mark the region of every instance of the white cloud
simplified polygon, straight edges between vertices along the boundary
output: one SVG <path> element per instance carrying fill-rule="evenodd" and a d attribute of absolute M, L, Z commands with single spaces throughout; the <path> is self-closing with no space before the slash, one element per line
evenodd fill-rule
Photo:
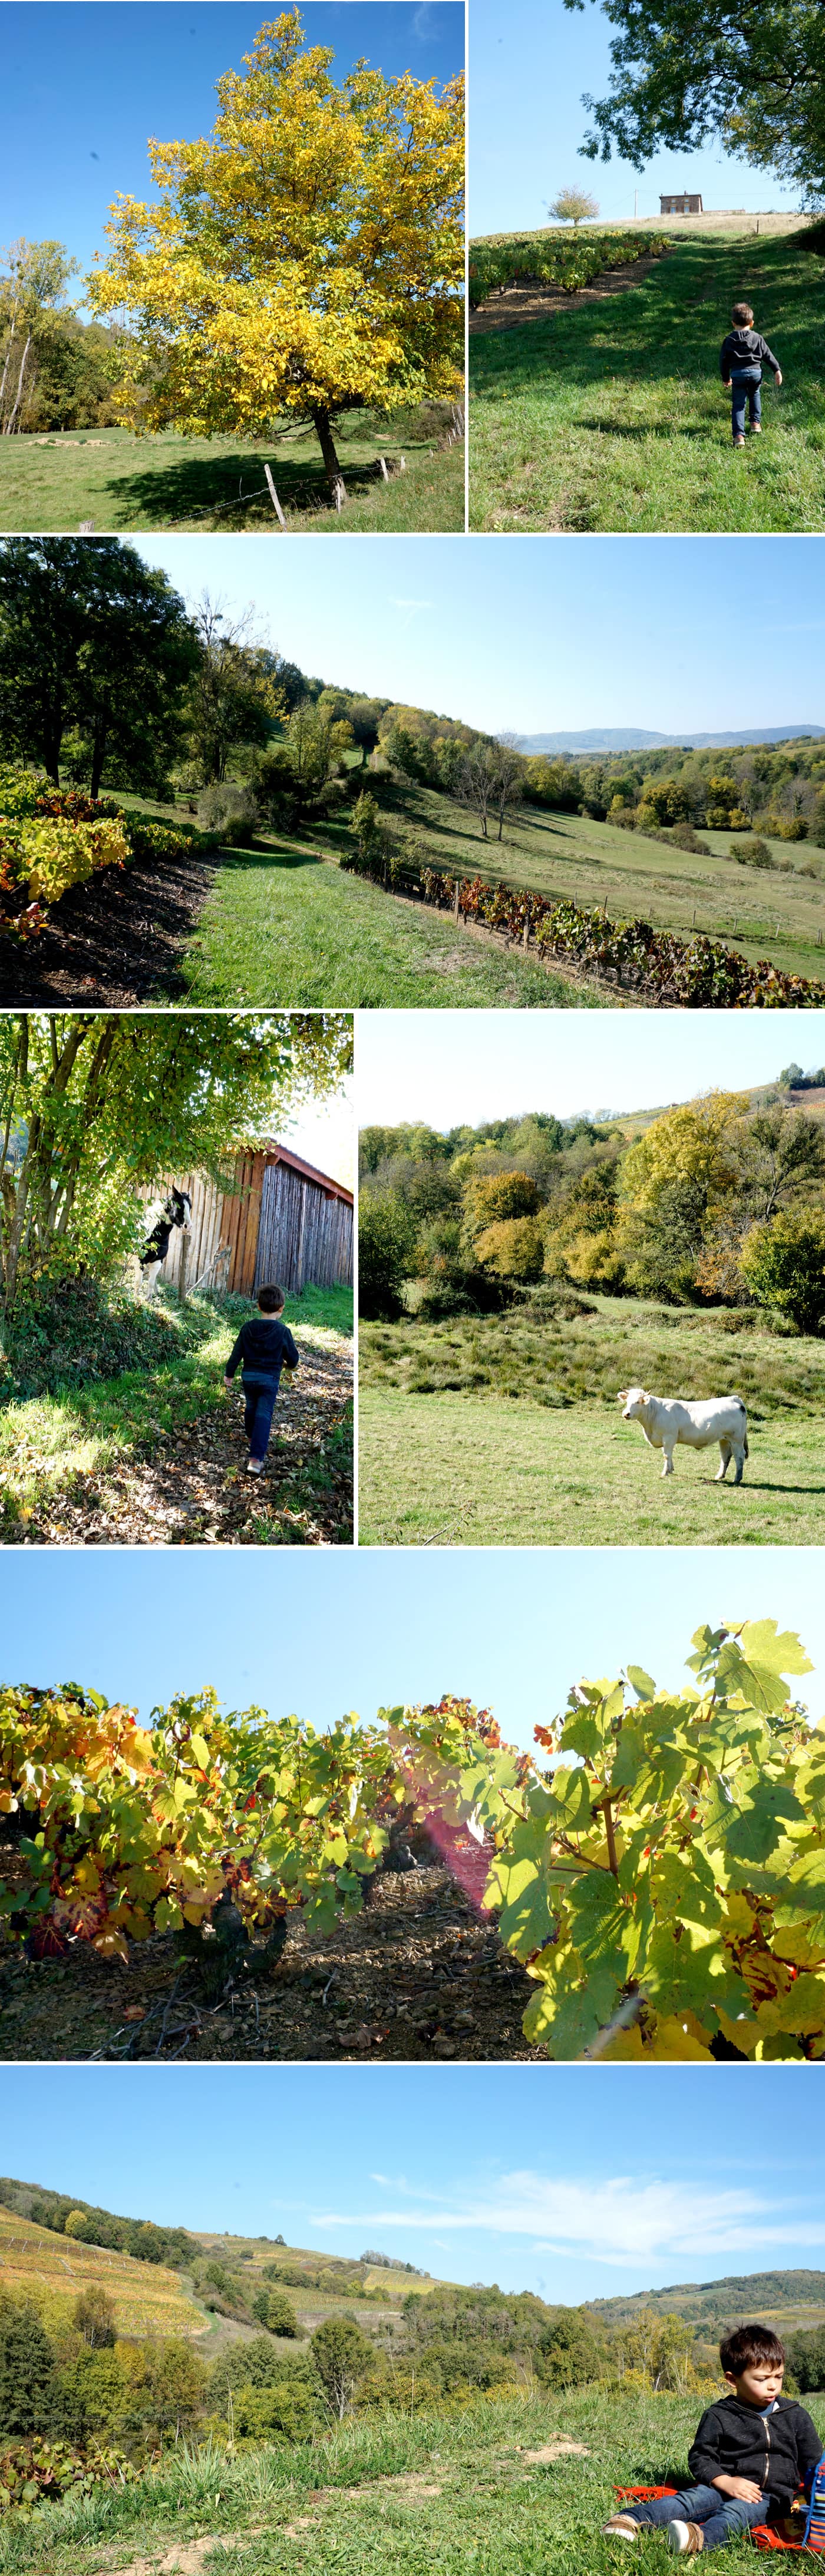
<path fill-rule="evenodd" d="M 610 2265 L 637 2264 L 640 2259 L 686 2258 L 694 2269 L 711 2257 L 798 2244 L 807 2235 L 817 2243 L 825 2242 L 825 2208 L 820 2219 L 782 2199 L 780 2216 L 770 2201 L 749 2190 L 619 2176 L 589 2182 L 518 2171 L 502 2176 L 495 2187 L 451 2199 L 393 2184 L 398 2206 L 359 2213 L 323 2212 L 314 2223 L 328 2228 L 377 2225 L 431 2232 L 436 2228 L 531 2239 L 534 2252 L 558 2255 L 587 2253 Z"/>

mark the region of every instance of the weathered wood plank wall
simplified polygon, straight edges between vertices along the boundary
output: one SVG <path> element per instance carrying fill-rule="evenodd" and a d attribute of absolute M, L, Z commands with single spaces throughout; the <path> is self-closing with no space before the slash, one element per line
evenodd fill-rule
<path fill-rule="evenodd" d="M 276 1282 L 295 1295 L 306 1285 L 353 1284 L 354 1212 L 349 1203 L 260 1149 L 239 1155 L 233 1175 L 233 1192 L 225 1194 L 203 1174 L 175 1172 L 164 1177 L 154 1190 L 141 1192 L 148 1205 L 165 1196 L 172 1183 L 188 1191 L 192 1204 L 187 1253 L 187 1286 L 190 1291 L 201 1281 L 214 1285 L 216 1257 L 222 1252 L 216 1283 L 229 1291 L 249 1295 L 266 1282 Z M 179 1283 L 182 1234 L 174 1230 L 160 1277 L 174 1286 Z"/>

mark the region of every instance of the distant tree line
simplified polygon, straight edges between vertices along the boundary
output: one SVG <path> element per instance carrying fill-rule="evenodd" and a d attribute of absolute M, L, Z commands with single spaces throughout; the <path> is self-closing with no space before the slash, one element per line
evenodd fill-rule
<path fill-rule="evenodd" d="M 499 1307 L 515 1297 L 540 1296 L 558 1285 L 654 1298 L 665 1304 L 769 1308 L 793 1330 L 816 1331 L 825 1312 L 825 1124 L 790 1100 L 779 1082 L 759 1106 L 743 1094 L 718 1093 L 667 1110 L 629 1137 L 622 1125 L 580 1119 L 564 1123 L 546 1112 L 438 1134 L 424 1125 L 367 1129 L 362 1133 L 359 1223 L 361 1312 L 386 1319 L 402 1312 L 408 1280 L 417 1283 L 414 1311 L 424 1318 Z"/>

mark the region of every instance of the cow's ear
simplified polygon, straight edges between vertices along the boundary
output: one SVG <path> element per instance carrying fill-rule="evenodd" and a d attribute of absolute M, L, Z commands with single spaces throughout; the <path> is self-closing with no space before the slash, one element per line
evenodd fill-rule
<path fill-rule="evenodd" d="M 621 1403 L 626 1402 L 629 1391 L 628 1389 L 618 1390 L 617 1401 Z"/>
<path fill-rule="evenodd" d="M 642 1401 L 647 1404 L 651 1401 L 650 1395 L 648 1390 L 642 1389 Z"/>

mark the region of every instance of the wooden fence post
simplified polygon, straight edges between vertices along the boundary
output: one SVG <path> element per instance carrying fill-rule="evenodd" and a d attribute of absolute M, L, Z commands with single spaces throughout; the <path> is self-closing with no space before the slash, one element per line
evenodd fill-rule
<path fill-rule="evenodd" d="M 179 1306 L 184 1307 L 187 1301 L 187 1277 L 189 1242 L 188 1229 L 184 1228 L 181 1234 L 181 1238 L 177 1293 Z"/>
<path fill-rule="evenodd" d="M 282 529 L 286 529 L 286 520 L 276 490 L 270 466 L 265 461 L 264 466 L 264 472 L 273 506 Z"/>
<path fill-rule="evenodd" d="M 453 909 L 454 918 L 457 924 L 460 916 L 459 898 L 460 888 L 457 880 L 454 894 Z"/>
<path fill-rule="evenodd" d="M 385 482 L 389 481 L 389 476 L 386 461 L 384 456 L 380 456 L 378 460 L 381 474 Z"/>

